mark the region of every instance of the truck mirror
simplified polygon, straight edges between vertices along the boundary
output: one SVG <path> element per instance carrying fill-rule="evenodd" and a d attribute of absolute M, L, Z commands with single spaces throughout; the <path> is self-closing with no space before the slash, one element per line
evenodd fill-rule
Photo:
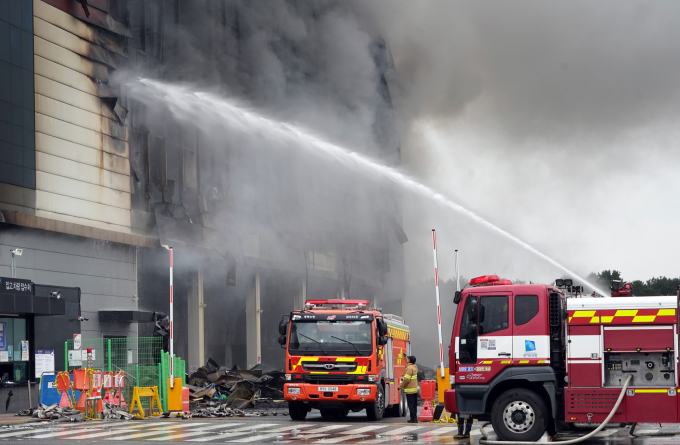
<path fill-rule="evenodd" d="M 462 292 L 460 291 L 456 291 L 454 296 L 453 303 L 457 305 L 459 304 L 462 298 Z"/>
<path fill-rule="evenodd" d="M 378 344 L 382 346 L 386 345 L 388 341 L 387 337 L 379 337 L 378 340 Z"/>
<path fill-rule="evenodd" d="M 281 336 L 285 336 L 287 333 L 288 322 L 286 320 L 282 319 L 280 322 L 279 327 L 279 332 Z"/>
<path fill-rule="evenodd" d="M 281 335 L 278 339 L 278 343 L 283 347 L 285 347 L 287 339 L 285 335 Z"/>
<path fill-rule="evenodd" d="M 470 304 L 468 308 L 468 312 L 469 320 L 476 323 L 478 318 L 478 303 L 476 298 L 473 298 L 470 302 Z"/>
<path fill-rule="evenodd" d="M 383 320 L 377 320 L 378 324 L 379 336 L 382 337 L 386 335 L 388 330 L 387 327 L 387 323 Z"/>
<path fill-rule="evenodd" d="M 473 322 L 471 322 L 468 326 L 468 330 L 466 338 L 469 339 L 473 339 L 477 337 L 477 324 Z"/>

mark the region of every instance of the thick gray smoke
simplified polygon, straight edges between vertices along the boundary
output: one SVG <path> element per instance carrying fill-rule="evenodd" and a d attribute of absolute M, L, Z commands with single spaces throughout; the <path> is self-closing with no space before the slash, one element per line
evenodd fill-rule
<path fill-rule="evenodd" d="M 379 1 L 370 3 L 387 36 L 397 71 L 389 87 L 406 122 L 403 161 L 413 174 L 580 273 L 617 267 L 631 277 L 676 276 L 673 259 L 678 246 L 674 231 L 680 200 L 677 195 L 680 155 L 674 146 L 678 136 L 677 111 L 680 100 L 680 30 L 675 23 L 680 7 L 677 2 L 519 2 Z M 406 202 L 406 226 L 412 241 L 407 247 L 409 277 L 418 280 L 431 276 L 431 252 L 415 247 L 428 242 L 428 229 L 439 228 L 441 274 L 451 277 L 453 248 L 461 249 L 462 271 L 468 276 L 494 273 L 546 283 L 562 274 L 499 239 L 479 231 L 462 220 L 422 206 L 420 202 Z"/>
<path fill-rule="evenodd" d="M 244 297 L 251 291 L 255 270 L 261 275 L 263 361 L 279 368 L 283 364 L 276 331 L 280 317 L 296 307 L 303 282 L 309 298 L 335 298 L 339 295 L 376 300 L 389 312 L 401 313 L 403 286 L 403 250 L 400 243 L 399 197 L 393 189 L 324 158 L 309 156 L 261 134 L 231 132 L 214 117 L 197 112 L 174 113 L 168 103 L 143 94 L 131 87 L 137 77 L 192 86 L 192 90 L 214 93 L 274 119 L 311 129 L 322 137 L 389 164 L 398 164 L 400 137 L 384 75 L 392 68 L 389 52 L 373 20 L 344 2 L 262 1 L 257 2 L 188 0 L 176 3 L 174 8 L 142 11 L 147 19 L 163 15 L 163 36 L 156 48 L 153 33 L 146 32 L 147 54 L 163 54 L 157 65 L 138 56 L 135 70 L 119 74 L 116 80 L 127 92 L 132 137 L 131 164 L 137 170 L 133 208 L 140 213 L 182 222 L 199 231 L 193 238 L 209 243 L 231 265 L 232 256 L 237 264 L 235 287 L 225 287 L 227 267 L 217 259 L 204 264 L 209 311 L 206 316 L 208 352 L 221 363 L 243 365 L 244 338 Z M 188 274 L 197 263 L 178 249 L 176 253 L 178 268 Z M 140 283 L 145 292 L 154 292 L 155 276 L 148 276 Z M 146 262 L 158 264 L 158 275 L 164 274 L 165 260 L 161 255 Z"/>

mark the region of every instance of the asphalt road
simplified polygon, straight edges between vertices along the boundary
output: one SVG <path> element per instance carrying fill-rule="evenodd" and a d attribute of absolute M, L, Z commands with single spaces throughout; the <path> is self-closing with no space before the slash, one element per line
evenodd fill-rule
<path fill-rule="evenodd" d="M 286 417 L 256 417 L 216 419 L 148 419 L 143 421 L 109 422 L 26 424 L 15 425 L 0 429 L 0 439 L 3 443 L 44 444 L 73 443 L 113 443 L 132 444 L 162 442 L 246 443 L 253 444 L 358 444 L 363 445 L 384 444 L 443 444 L 470 443 L 470 441 L 457 441 L 452 438 L 457 429 L 456 424 L 440 424 L 420 423 L 416 425 L 406 423 L 404 418 L 386 418 L 379 422 L 370 422 L 361 413 L 349 416 L 341 421 L 327 421 L 311 413 L 308 419 L 302 422 L 292 421 Z M 606 429 L 584 444 L 617 445 L 662 444 L 680 444 L 680 436 L 637 438 L 630 436 L 628 427 Z M 659 431 L 658 425 L 642 425 L 637 428 L 637 433 Z M 680 432 L 679 425 L 663 425 L 662 431 Z M 480 434 L 476 424 L 471 443 L 478 443 Z M 563 435 L 555 440 L 571 438 L 588 432 L 580 430 L 578 434 Z"/>

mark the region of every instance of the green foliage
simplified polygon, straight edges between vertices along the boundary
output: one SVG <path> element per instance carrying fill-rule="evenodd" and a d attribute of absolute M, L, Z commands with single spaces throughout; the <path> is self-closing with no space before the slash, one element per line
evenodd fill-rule
<path fill-rule="evenodd" d="M 654 277 L 645 281 L 640 280 L 628 281 L 622 278 L 620 271 L 614 270 L 603 270 L 602 272 L 596 273 L 589 273 L 588 280 L 600 285 L 600 287 L 607 289 L 611 286 L 611 279 L 621 279 L 622 283 L 630 282 L 633 287 L 633 295 L 637 296 L 668 295 L 675 295 L 678 285 L 680 285 L 680 278 Z"/>
<path fill-rule="evenodd" d="M 596 285 L 601 289 L 605 290 L 609 289 L 611 285 L 611 281 L 614 279 L 621 279 L 621 275 L 620 271 L 614 270 L 604 270 L 598 273 L 592 272 L 587 276 L 588 281 Z"/>

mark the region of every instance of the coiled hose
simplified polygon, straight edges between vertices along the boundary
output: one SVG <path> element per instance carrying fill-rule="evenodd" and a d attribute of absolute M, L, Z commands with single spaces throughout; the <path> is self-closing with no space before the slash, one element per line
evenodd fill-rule
<path fill-rule="evenodd" d="M 625 381 L 618 398 L 613 408 L 603 423 L 594 430 L 586 435 L 578 438 L 564 441 L 553 441 L 563 445 L 569 445 L 579 443 L 592 437 L 603 429 L 609 422 L 619 407 L 621 403 L 632 378 L 632 374 L 629 374 Z M 523 441 L 493 441 L 486 439 L 487 435 L 483 428 L 491 423 L 487 421 L 480 429 L 482 436 L 479 441 L 480 444 L 485 445 L 533 445 L 537 442 Z"/>

